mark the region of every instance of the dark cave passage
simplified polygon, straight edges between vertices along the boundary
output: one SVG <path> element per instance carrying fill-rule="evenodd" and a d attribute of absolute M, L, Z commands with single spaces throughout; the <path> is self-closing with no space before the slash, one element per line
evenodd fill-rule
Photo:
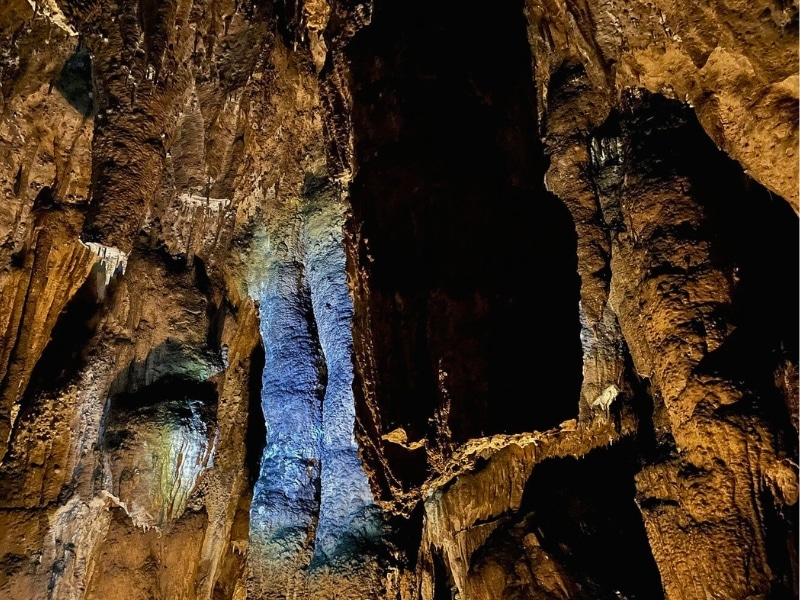
<path fill-rule="evenodd" d="M 638 455 L 639 449 L 634 442 L 628 440 L 614 446 L 596 450 L 579 459 L 569 458 L 547 460 L 536 467 L 525 488 L 520 514 L 528 513 L 525 523 L 526 530 L 535 532 L 542 549 L 558 561 L 587 598 L 602 599 L 654 600 L 664 597 L 660 576 L 650 549 L 641 515 L 634 501 L 635 494 L 634 475 L 639 470 Z"/>
<path fill-rule="evenodd" d="M 643 520 L 635 501 L 634 475 L 640 470 L 640 452 L 644 449 L 640 442 L 628 439 L 619 444 L 597 449 L 580 458 L 570 456 L 547 459 L 535 466 L 525 486 L 519 509 L 513 517 L 490 523 L 492 529 L 482 546 L 470 557 L 468 574 L 471 597 L 503 598 L 509 600 L 526 600 L 533 598 L 584 600 L 657 600 L 664 597 L 660 575 L 648 542 Z M 498 571 L 506 575 L 497 578 Z"/>
<path fill-rule="evenodd" d="M 541 187 L 546 165 L 538 138 L 529 49 L 521 3 L 512 2 L 487 11 L 470 10 L 451 2 L 416 2 L 376 3 L 372 23 L 348 46 L 353 78 L 353 120 L 357 174 L 351 187 L 353 236 L 360 243 L 353 256 L 369 277 L 369 306 L 356 306 L 356 325 L 369 328 L 375 357 L 376 396 L 381 398 L 381 431 L 402 427 L 411 442 L 442 428 L 430 419 L 444 413 L 455 443 L 480 435 L 548 429 L 575 415 L 581 377 L 575 232 L 568 210 Z M 369 311 L 369 322 L 358 320 L 359 311 Z"/>
<path fill-rule="evenodd" d="M 246 463 L 248 470 L 248 477 L 249 489 L 253 489 L 259 476 L 261 460 L 266 442 L 266 425 L 261 404 L 262 378 L 265 365 L 265 351 L 263 342 L 259 341 L 251 353 L 250 362 L 248 388 L 248 413 L 247 432 L 245 440 L 246 446 Z"/>
<path fill-rule="evenodd" d="M 430 550 L 430 554 L 432 562 L 433 592 L 433 600 L 451 600 L 454 596 L 455 584 L 444 560 L 435 547 L 431 545 Z"/>

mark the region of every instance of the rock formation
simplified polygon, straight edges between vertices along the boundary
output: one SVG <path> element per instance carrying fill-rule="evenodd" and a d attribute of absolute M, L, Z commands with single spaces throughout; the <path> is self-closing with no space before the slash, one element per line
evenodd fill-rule
<path fill-rule="evenodd" d="M 798 599 L 798 98 L 798 6 L 783 0 L 707 0 L 690 5 L 672 0 L 522 0 L 477 7 L 449 0 L 5 0 L 0 15 L 0 597 L 14 599 L 346 599 L 427 600 Z"/>

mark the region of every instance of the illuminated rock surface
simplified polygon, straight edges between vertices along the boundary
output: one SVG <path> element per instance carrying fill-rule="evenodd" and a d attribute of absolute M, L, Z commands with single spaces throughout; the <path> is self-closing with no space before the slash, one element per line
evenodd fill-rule
<path fill-rule="evenodd" d="M 7 0 L 0 13 L 0 598 L 20 599 L 353 599 L 430 600 L 798 598 L 798 9 L 788 2 L 522 0 L 474 9 L 460 2 L 307 0 L 268 2 L 221 0 Z"/>

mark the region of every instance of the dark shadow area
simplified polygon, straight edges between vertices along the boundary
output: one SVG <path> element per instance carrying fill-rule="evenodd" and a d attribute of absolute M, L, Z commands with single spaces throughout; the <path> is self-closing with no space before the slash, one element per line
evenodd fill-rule
<path fill-rule="evenodd" d="M 99 311 L 102 303 L 98 297 L 94 273 L 86 280 L 60 314 L 51 334 L 50 340 L 32 372 L 30 382 L 25 397 L 30 400 L 41 393 L 54 392 L 62 388 L 68 379 L 76 375 L 86 364 L 86 355 L 87 347 L 99 324 Z M 100 269 L 99 265 L 95 265 L 94 270 Z M 24 406 L 29 402 L 23 401 Z"/>
<path fill-rule="evenodd" d="M 167 272 L 175 274 L 179 274 L 187 272 L 189 265 L 189 260 L 186 253 L 181 252 L 172 254 L 164 243 L 160 243 L 153 251 L 148 249 L 150 253 L 166 267 Z"/>
<path fill-rule="evenodd" d="M 126 413 L 133 413 L 144 416 L 160 413 L 165 407 L 177 420 L 192 418 L 199 414 L 207 424 L 215 421 L 218 395 L 216 387 L 211 381 L 197 381 L 177 375 L 166 376 L 133 392 L 124 392 L 116 395 L 111 399 L 108 411 L 111 419 L 118 421 L 123 426 L 126 422 Z M 111 441 L 107 439 L 105 444 L 112 446 Z"/>
<path fill-rule="evenodd" d="M 427 463 L 427 457 L 425 448 L 421 446 L 417 448 L 410 449 L 398 444 L 389 443 L 385 443 L 382 448 L 383 453 L 387 460 L 393 467 L 392 473 L 397 479 L 403 489 L 409 491 L 423 484 L 428 474 Z"/>
<path fill-rule="evenodd" d="M 133 396 L 143 389 L 160 382 L 171 385 L 171 381 L 184 381 L 189 385 L 214 385 L 206 379 L 222 371 L 223 367 L 218 354 L 207 349 L 199 349 L 184 345 L 180 340 L 168 338 L 163 342 L 152 349 L 144 360 L 130 363 L 125 369 L 121 370 L 109 388 L 109 397 Z"/>
<path fill-rule="evenodd" d="M 387 513 L 384 517 L 387 522 L 387 529 L 389 533 L 386 538 L 389 545 L 395 549 L 393 553 L 395 557 L 400 557 L 407 562 L 404 566 L 411 571 L 417 563 L 421 546 L 421 542 L 424 525 L 424 519 L 425 511 L 423 503 L 417 503 L 408 516 L 400 516 Z"/>
<path fill-rule="evenodd" d="M 800 596 L 798 588 L 798 530 L 799 532 L 797 506 L 787 507 L 780 511 L 776 507 L 775 499 L 768 492 L 762 492 L 759 504 L 763 507 L 765 540 L 768 562 L 776 575 L 771 584 L 767 600 L 795 600 Z"/>
<path fill-rule="evenodd" d="M 581 373 L 575 232 L 567 209 L 542 188 L 546 164 L 538 138 L 529 50 L 521 1 L 505 3 L 490 10 L 470 10 L 452 1 L 430 3 L 417 0 L 402 3 L 377 2 L 372 22 L 348 47 L 353 77 L 353 122 L 358 172 L 351 187 L 352 217 L 347 227 L 361 236 L 352 255 L 368 276 L 370 306 L 356 304 L 355 339 L 359 337 L 358 327 L 369 327 L 375 360 L 375 380 L 383 432 L 402 426 L 411 442 L 432 433 L 432 417 L 450 402 L 448 422 L 455 443 L 480 435 L 548 429 L 576 415 Z M 360 319 L 369 310 L 369 322 Z"/>
<path fill-rule="evenodd" d="M 207 301 L 206 310 L 206 316 L 208 323 L 208 328 L 206 340 L 206 345 L 211 352 L 223 353 L 222 342 L 226 316 L 235 311 L 226 297 L 215 293 L 214 286 L 208 272 L 205 262 L 200 257 L 194 256 L 192 261 L 194 273 L 194 283 L 198 290 L 205 296 Z M 263 362 L 258 374 L 260 379 L 263 368 Z"/>
<path fill-rule="evenodd" d="M 786 401 L 776 383 L 776 373 L 786 361 L 798 366 L 798 332 L 800 328 L 800 278 L 798 219 L 788 203 L 745 175 L 737 164 L 718 151 L 717 156 L 719 178 L 713 183 L 706 180 L 703 198 L 710 214 L 709 227 L 713 227 L 713 240 L 717 258 L 730 274 L 734 288 L 733 305 L 729 318 L 735 329 L 722 346 L 707 357 L 701 365 L 703 372 L 714 374 L 739 383 L 747 394 L 746 402 L 731 409 L 757 413 L 771 426 L 779 444 L 797 457 L 797 438 Z"/>
<path fill-rule="evenodd" d="M 248 395 L 248 416 L 247 431 L 245 439 L 246 449 L 246 464 L 248 471 L 248 481 L 251 492 L 259 476 L 261 460 L 266 443 L 267 435 L 265 417 L 263 413 L 261 402 L 262 378 L 265 365 L 265 352 L 263 342 L 258 343 L 251 354 L 249 364 Z"/>
<path fill-rule="evenodd" d="M 38 193 L 34 200 L 33 207 L 34 210 L 48 210 L 53 208 L 58 204 L 54 197 L 52 188 L 49 186 L 44 186 Z"/>
<path fill-rule="evenodd" d="M 524 491 L 520 514 L 529 514 L 526 520 L 530 532 L 534 532 L 542 549 L 560 562 L 575 582 L 594 600 L 635 600 L 656 600 L 664 597 L 659 573 L 650 549 L 641 515 L 634 501 L 635 492 L 634 477 L 639 468 L 639 447 L 629 439 L 613 446 L 594 450 L 581 459 L 568 458 L 550 459 L 535 467 Z"/>
<path fill-rule="evenodd" d="M 430 545 L 430 553 L 433 564 L 433 582 L 434 586 L 433 595 L 433 600 L 452 600 L 455 596 L 454 592 L 455 586 L 453 579 L 448 568 L 436 548 Z"/>
<path fill-rule="evenodd" d="M 95 106 L 93 95 L 93 82 L 92 63 L 88 48 L 81 45 L 72 56 L 65 63 L 54 86 L 73 107 L 84 116 L 88 117 L 93 113 Z"/>

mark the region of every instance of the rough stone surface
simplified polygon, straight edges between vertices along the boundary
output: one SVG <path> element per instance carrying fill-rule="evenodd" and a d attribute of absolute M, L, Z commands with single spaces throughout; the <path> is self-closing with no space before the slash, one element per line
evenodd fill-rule
<path fill-rule="evenodd" d="M 461 2 L 411 0 L 5 0 L 0 18 L 0 597 L 18 599 L 353 599 L 430 600 L 798 598 L 798 135 L 798 8 L 780 0 L 709 0 L 690 5 L 669 0 L 520 0 L 474 9 Z"/>

